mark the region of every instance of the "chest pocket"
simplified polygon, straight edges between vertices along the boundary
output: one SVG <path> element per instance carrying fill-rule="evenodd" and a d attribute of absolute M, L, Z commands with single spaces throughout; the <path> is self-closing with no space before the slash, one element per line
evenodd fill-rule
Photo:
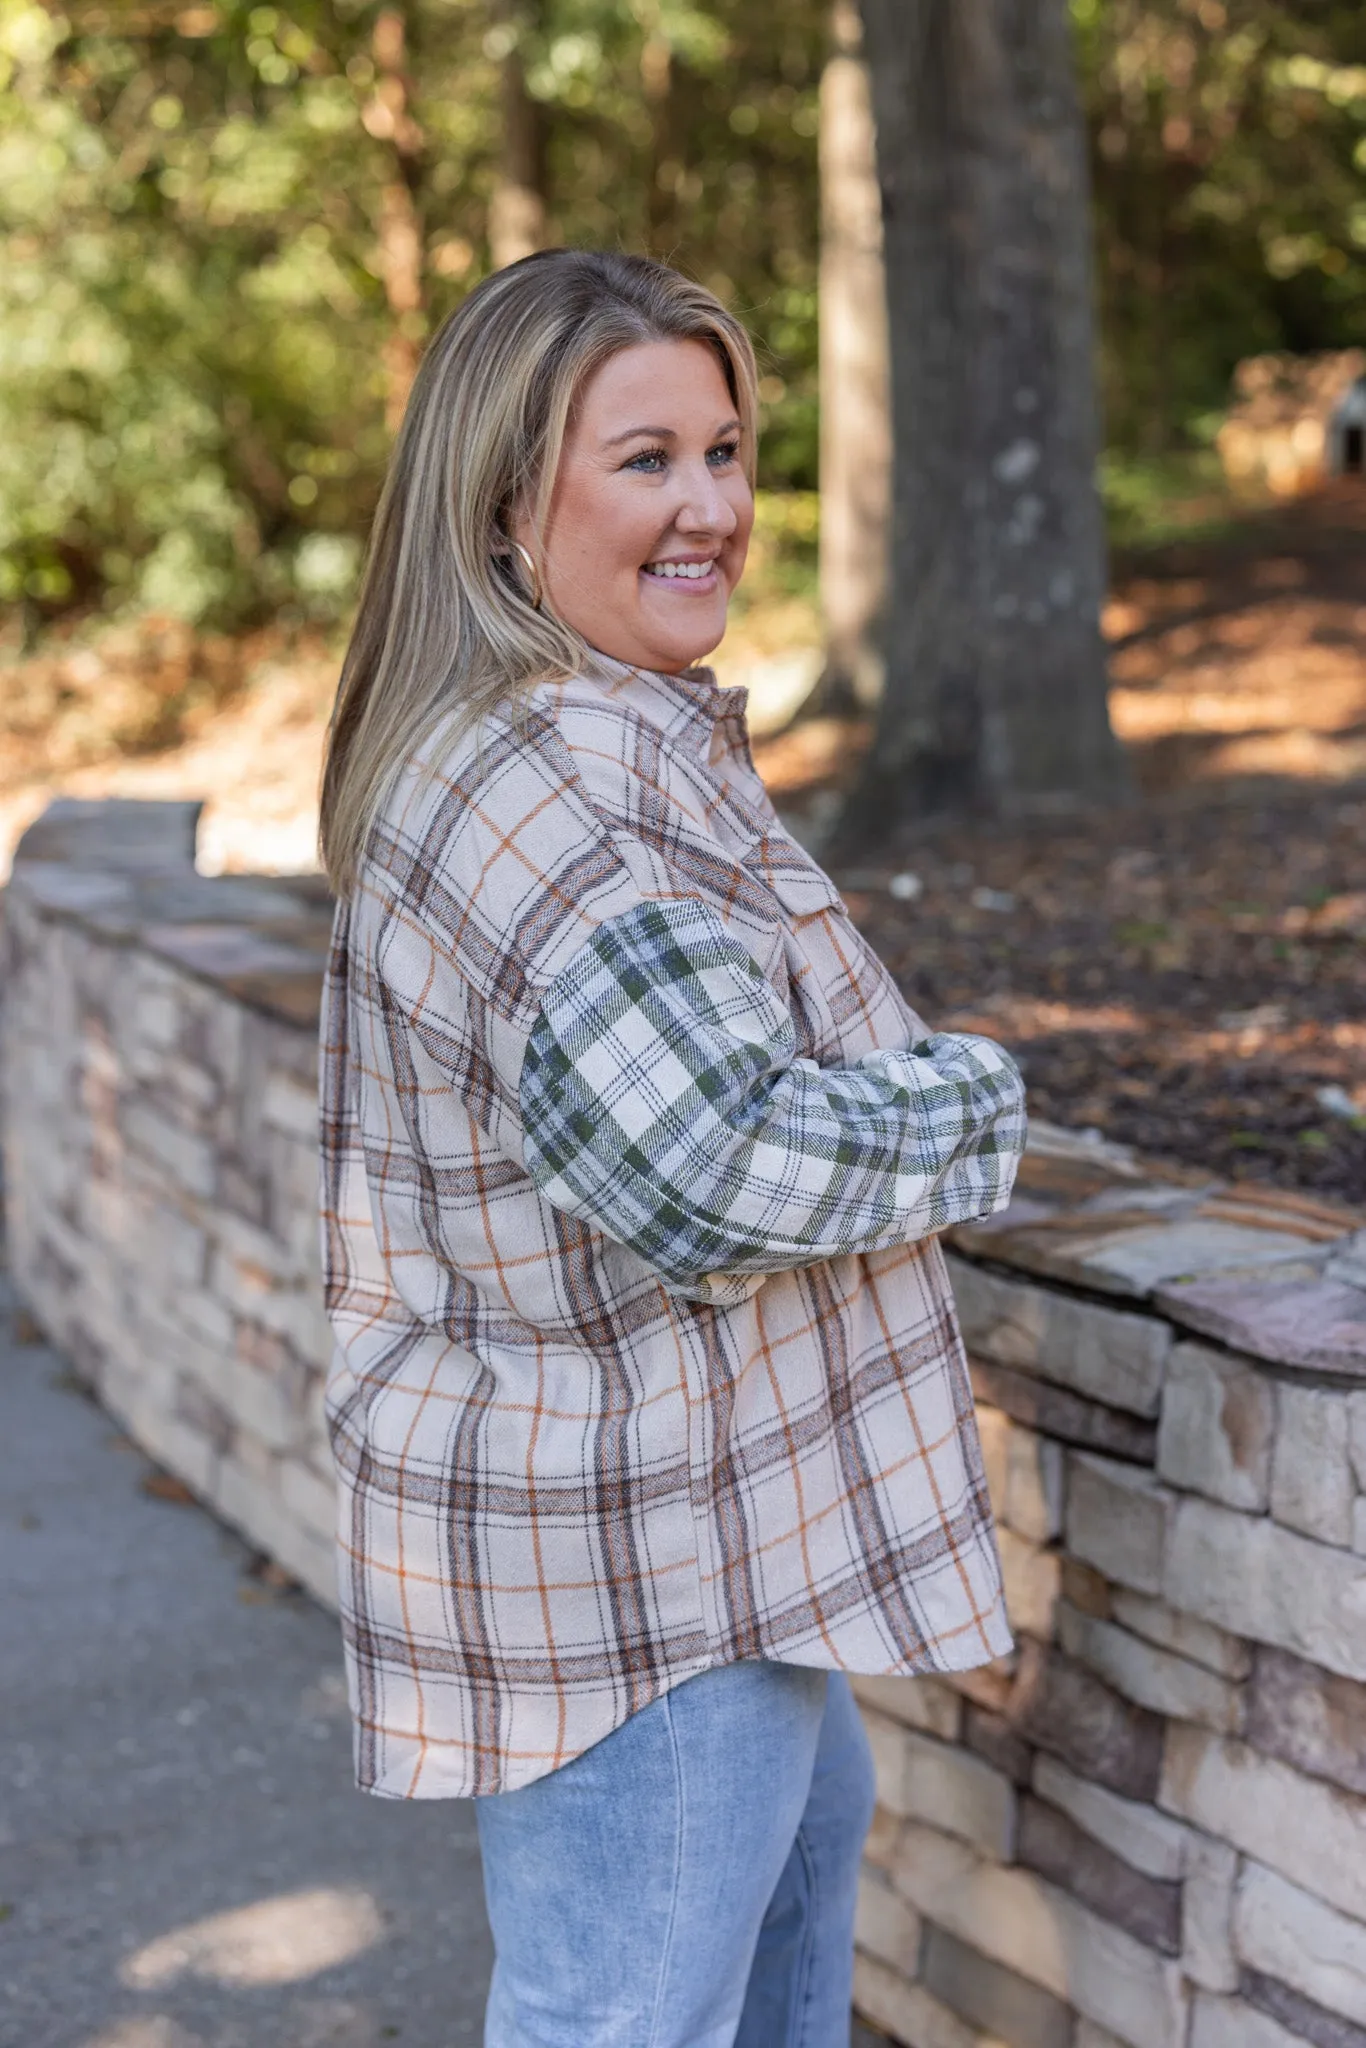
<path fill-rule="evenodd" d="M 788 861 L 773 868 L 766 877 L 769 886 L 790 919 L 796 924 L 829 911 L 841 916 L 847 915 L 846 906 L 830 878 L 814 864 L 798 866 Z"/>
<path fill-rule="evenodd" d="M 759 848 L 756 866 L 775 903 L 781 934 L 789 1006 L 797 1026 L 799 1055 L 827 1064 L 848 1058 L 852 1050 L 845 1026 L 865 1009 L 861 989 L 866 949 L 848 921 L 844 903 L 831 880 L 795 848 L 771 845 Z"/>

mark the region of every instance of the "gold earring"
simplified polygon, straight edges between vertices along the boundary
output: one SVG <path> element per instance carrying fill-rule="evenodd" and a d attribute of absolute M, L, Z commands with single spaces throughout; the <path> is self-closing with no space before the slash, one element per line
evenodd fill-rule
<path fill-rule="evenodd" d="M 531 582 L 530 602 L 533 608 L 539 611 L 542 607 L 543 593 L 541 576 L 537 563 L 528 549 L 521 543 L 513 541 L 512 548 L 524 564 Z"/>

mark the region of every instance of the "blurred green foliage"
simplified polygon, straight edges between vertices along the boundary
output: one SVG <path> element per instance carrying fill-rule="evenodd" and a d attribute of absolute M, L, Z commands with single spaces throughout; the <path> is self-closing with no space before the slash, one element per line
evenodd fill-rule
<path fill-rule="evenodd" d="M 1113 449 L 1150 457 L 1209 444 L 1236 360 L 1267 350 L 1310 350 L 1358 345 L 1366 334 L 1366 8 L 1352 0 L 1071 0 L 1092 145 L 1105 416 Z"/>
<path fill-rule="evenodd" d="M 1239 508 L 1228 486 L 1214 449 L 1178 449 L 1155 455 L 1112 447 L 1103 452 L 1099 466 L 1099 482 L 1110 542 L 1120 550 L 1157 546 L 1174 539 L 1202 537 L 1222 530 L 1237 519 Z"/>
<path fill-rule="evenodd" d="M 751 322 L 764 358 L 765 486 L 799 494 L 777 556 L 809 580 L 814 556 L 818 84 L 825 48 L 825 0 L 392 0 L 99 0 L 0 0 L 0 603 L 21 606 L 33 623 L 74 608 L 148 610 L 226 625 L 278 613 L 327 620 L 346 608 L 387 447 L 385 400 L 395 326 L 415 346 L 488 268 L 488 212 L 498 173 L 503 60 L 515 49 L 540 123 L 550 238 L 653 250 L 704 278 Z M 1366 332 L 1366 9 L 1306 0 L 1072 0 L 1093 147 L 1111 501 L 1135 511 L 1172 451 L 1201 445 L 1237 358 L 1264 348 L 1338 346 Z M 401 185 L 418 224 L 421 306 L 395 313 L 386 292 L 385 220 Z M 418 139 L 405 155 L 396 145 L 395 81 L 376 60 L 384 15 L 401 20 L 406 49 L 401 113 Z"/>
<path fill-rule="evenodd" d="M 765 596 L 807 597 L 814 593 L 816 583 L 819 529 L 819 500 L 817 492 L 786 489 L 769 492 L 761 489 L 756 498 L 752 553 L 764 566 Z"/>
<path fill-rule="evenodd" d="M 396 317 L 415 344 L 488 269 L 487 221 L 500 144 L 500 60 L 515 38 L 543 125 L 551 239 L 655 249 L 704 277 L 750 320 L 764 357 L 767 482 L 815 485 L 816 98 L 823 52 L 823 12 L 815 0 L 788 0 L 779 23 L 760 0 L 692 6 L 685 0 L 551 0 L 528 22 L 476 0 L 414 0 L 400 7 L 420 148 L 414 165 L 397 164 L 385 91 L 372 54 L 382 9 L 352 0 L 200 0 L 57 7 L 0 0 L 0 603 L 21 601 L 35 619 L 95 603 L 229 623 L 279 610 L 326 618 L 347 603 L 386 453 L 384 343 L 396 324 L 384 291 L 385 205 L 399 175 L 409 178 L 420 226 L 424 305 Z"/>

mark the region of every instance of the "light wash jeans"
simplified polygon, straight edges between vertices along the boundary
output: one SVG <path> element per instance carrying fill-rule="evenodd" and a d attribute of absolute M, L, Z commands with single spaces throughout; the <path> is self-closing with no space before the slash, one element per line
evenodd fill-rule
<path fill-rule="evenodd" d="M 716 1668 L 677 1687 L 573 1762 L 528 1787 L 475 1801 L 496 1960 L 486 2019 L 485 2048 L 848 2048 L 855 1895 L 863 1840 L 873 1809 L 873 1776 L 867 1742 L 846 1678 L 797 1667 L 749 1661 Z"/>

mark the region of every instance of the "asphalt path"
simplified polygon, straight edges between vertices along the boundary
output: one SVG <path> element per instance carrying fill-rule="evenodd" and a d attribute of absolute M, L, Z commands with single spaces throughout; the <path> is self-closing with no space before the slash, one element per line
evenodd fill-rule
<path fill-rule="evenodd" d="M 472 1811 L 465 1801 L 397 1805 L 355 1793 L 337 1625 L 303 1594 L 273 1588 L 246 1546 L 194 1505 L 157 1496 L 151 1467 L 43 1345 L 16 1342 L 10 1301 L 0 1290 L 0 2041 L 7 2048 L 467 2048 L 478 2044 L 490 1959 Z"/>

